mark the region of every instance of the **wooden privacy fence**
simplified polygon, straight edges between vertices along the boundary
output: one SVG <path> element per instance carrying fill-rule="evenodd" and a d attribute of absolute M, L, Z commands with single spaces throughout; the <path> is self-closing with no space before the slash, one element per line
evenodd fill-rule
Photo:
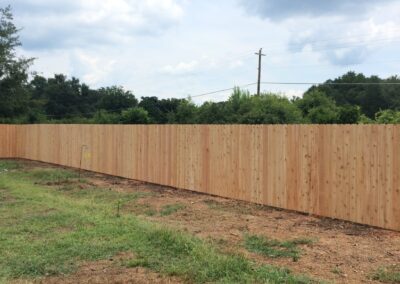
<path fill-rule="evenodd" d="M 83 169 L 164 185 L 298 211 L 396 230 L 400 230 L 400 125 L 209 125 L 21 125 L 21 126 L 0 126 L 0 154 L 4 157 L 24 158 L 79 168 L 81 157 Z"/>
<path fill-rule="evenodd" d="M 0 158 L 9 158 L 16 157 L 16 126 L 12 125 L 6 125 L 0 124 Z"/>

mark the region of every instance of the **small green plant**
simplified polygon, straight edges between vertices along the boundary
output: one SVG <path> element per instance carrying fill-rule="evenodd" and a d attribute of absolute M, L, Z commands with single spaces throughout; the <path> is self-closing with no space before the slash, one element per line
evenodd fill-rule
<path fill-rule="evenodd" d="M 339 268 L 341 267 L 336 266 L 330 271 L 333 273 L 337 275 L 341 275 L 339 276 L 343 275 L 343 271 Z"/>
<path fill-rule="evenodd" d="M 372 274 L 371 278 L 374 280 L 379 281 L 385 283 L 400 283 L 400 265 L 395 265 L 387 267 L 382 267 Z"/>
<path fill-rule="evenodd" d="M 186 206 L 182 204 L 178 203 L 176 204 L 170 204 L 163 206 L 161 210 L 160 211 L 160 215 L 163 216 L 167 216 L 177 212 L 178 211 L 184 209 Z"/>
<path fill-rule="evenodd" d="M 245 246 L 247 250 L 269 257 L 273 258 L 288 257 L 293 259 L 293 261 L 298 261 L 301 252 L 298 246 L 301 245 L 305 245 L 313 243 L 313 240 L 304 238 L 291 240 L 292 241 L 280 241 L 262 236 L 252 235 L 246 235 L 245 238 Z"/>

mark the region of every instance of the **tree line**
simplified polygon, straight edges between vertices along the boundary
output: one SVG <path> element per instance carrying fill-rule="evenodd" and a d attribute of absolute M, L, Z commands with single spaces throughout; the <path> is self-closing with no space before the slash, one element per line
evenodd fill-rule
<path fill-rule="evenodd" d="M 400 85 L 387 83 L 400 83 L 400 78 L 395 76 L 385 79 L 374 76 L 369 77 L 351 72 L 333 80 L 328 80 L 325 84 L 311 87 L 303 96 L 290 99 L 281 94 L 263 93 L 259 96 L 253 95 L 245 90 L 235 88 L 227 101 L 219 102 L 206 102 L 198 106 L 190 99 L 160 99 L 156 97 L 143 97 L 139 99 L 131 92 L 117 86 L 94 89 L 76 78 L 69 78 L 61 73 L 48 78 L 28 72 L 33 59 L 18 57 L 15 49 L 21 45 L 18 35 L 18 30 L 13 23 L 13 18 L 10 7 L 0 8 L 0 123 L 88 123 L 111 124 L 164 124 L 168 123 L 191 124 L 283 124 L 306 123 L 332 124 L 375 123 L 400 123 Z"/>

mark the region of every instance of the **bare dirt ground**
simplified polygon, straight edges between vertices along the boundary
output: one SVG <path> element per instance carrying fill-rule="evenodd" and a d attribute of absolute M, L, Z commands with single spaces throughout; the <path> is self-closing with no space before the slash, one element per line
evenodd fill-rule
<path fill-rule="evenodd" d="M 288 211 L 237 201 L 154 185 L 93 173 L 85 172 L 84 177 L 93 185 L 121 192 L 145 192 L 142 198 L 123 207 L 123 212 L 132 212 L 150 221 L 154 221 L 186 231 L 201 238 L 213 241 L 222 250 L 242 253 L 257 262 L 286 267 L 296 273 L 335 283 L 380 283 L 370 279 L 370 275 L 380 267 L 384 267 L 400 263 L 400 233 L 341 221 L 315 217 Z M 114 265 L 115 261 L 101 261 L 83 266 L 77 274 L 68 277 L 46 278 L 44 283 L 177 283 L 177 279 L 166 278 L 140 268 L 127 269 Z M 289 240 L 297 238 L 310 238 L 316 241 L 311 244 L 303 246 L 301 256 L 296 262 L 289 258 L 270 258 L 248 252 L 243 245 L 244 234 L 260 235 L 279 240 Z M 160 214 L 167 205 L 180 208 L 169 214 Z M 49 165 L 33 162 L 27 162 L 30 166 L 41 167 L 49 167 Z"/>
<path fill-rule="evenodd" d="M 165 284 L 180 283 L 179 279 L 168 277 L 164 277 L 158 274 L 142 268 L 126 268 L 120 265 L 121 261 L 132 258 L 132 255 L 121 254 L 111 259 L 100 261 L 87 263 L 81 267 L 77 273 L 73 275 L 64 277 L 48 277 L 38 283 L 55 284 L 61 283 L 64 284 L 89 283 L 96 284 L 110 283 L 121 284 L 148 284 L 146 283 Z"/>

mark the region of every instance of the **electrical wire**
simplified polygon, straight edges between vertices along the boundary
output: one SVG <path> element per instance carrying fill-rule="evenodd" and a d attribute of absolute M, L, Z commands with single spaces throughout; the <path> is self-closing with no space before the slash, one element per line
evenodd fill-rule
<path fill-rule="evenodd" d="M 230 88 L 223 89 L 206 93 L 204 93 L 196 95 L 189 95 L 190 98 L 200 97 L 213 94 L 219 93 L 227 91 L 234 90 L 236 88 L 242 88 L 252 86 L 258 84 L 256 83 L 249 83 L 251 84 L 240 85 L 242 86 L 237 86 Z"/>
<path fill-rule="evenodd" d="M 274 85 L 315 85 L 319 86 L 324 85 L 336 85 L 340 86 L 341 85 L 350 86 L 355 85 L 353 86 L 362 85 L 400 85 L 400 81 L 399 83 L 395 82 L 375 82 L 377 83 L 371 82 L 347 82 L 349 83 L 343 82 L 325 82 L 321 83 L 313 82 L 261 82 L 261 84 Z"/>

